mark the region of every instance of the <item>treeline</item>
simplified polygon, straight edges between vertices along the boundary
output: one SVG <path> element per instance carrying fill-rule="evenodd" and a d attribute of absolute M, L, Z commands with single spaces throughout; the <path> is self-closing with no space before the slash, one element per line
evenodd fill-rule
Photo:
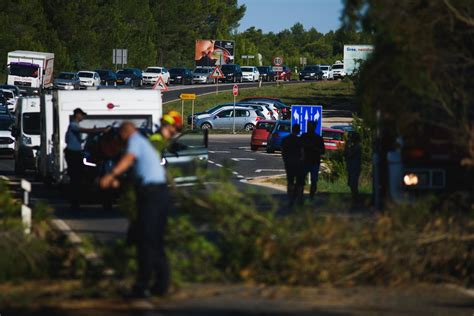
<path fill-rule="evenodd" d="M 312 28 L 306 31 L 301 24 L 295 24 L 291 29 L 276 33 L 263 33 L 260 29 L 251 28 L 241 33 L 236 32 L 238 24 L 244 15 L 246 8 L 235 0 L 78 0 L 72 1 L 56 0 L 2 0 L 0 4 L 0 62 L 5 70 L 7 52 L 14 50 L 30 50 L 52 52 L 56 54 L 55 71 L 89 69 L 100 67 L 112 68 L 112 48 L 127 48 L 129 52 L 128 57 L 128 66 L 143 68 L 149 65 L 182 66 L 192 67 L 194 63 L 194 44 L 196 39 L 236 39 L 236 62 L 244 64 L 240 58 L 242 54 L 263 54 L 263 64 L 270 64 L 272 56 L 283 55 L 286 63 L 292 66 L 299 65 L 299 57 L 307 57 L 308 63 L 331 62 L 342 57 L 342 50 L 344 43 L 366 43 L 371 40 L 362 33 L 340 30 L 323 34 Z"/>

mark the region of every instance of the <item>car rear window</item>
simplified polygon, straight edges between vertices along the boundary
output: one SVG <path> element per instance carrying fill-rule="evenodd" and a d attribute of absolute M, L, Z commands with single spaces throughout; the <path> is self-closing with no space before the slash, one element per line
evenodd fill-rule
<path fill-rule="evenodd" d="M 322 136 L 324 139 L 335 140 L 339 140 L 337 141 L 343 140 L 343 133 L 336 132 L 330 131 L 324 131 L 322 132 Z"/>
<path fill-rule="evenodd" d="M 93 73 L 85 72 L 79 72 L 78 75 L 80 77 L 87 78 L 91 78 L 93 77 Z"/>
<path fill-rule="evenodd" d="M 258 123 L 256 128 L 259 129 L 263 129 L 268 130 L 266 129 L 274 128 L 272 127 L 276 124 L 275 123 L 267 122 L 262 122 Z"/>
<path fill-rule="evenodd" d="M 284 124 L 280 124 L 277 129 L 278 131 L 289 132 L 290 132 L 290 125 Z"/>

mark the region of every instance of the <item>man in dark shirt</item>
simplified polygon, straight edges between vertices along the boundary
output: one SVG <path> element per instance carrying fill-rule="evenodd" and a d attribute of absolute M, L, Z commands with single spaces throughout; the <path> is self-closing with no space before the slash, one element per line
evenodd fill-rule
<path fill-rule="evenodd" d="M 291 134 L 283 139 L 282 144 L 282 157 L 284 161 L 285 168 L 287 177 L 287 191 L 289 202 L 290 207 L 292 206 L 297 196 L 296 192 L 297 179 L 301 176 L 302 170 L 302 150 L 301 141 L 298 135 L 300 132 L 300 126 L 297 124 L 293 125 Z"/>
<path fill-rule="evenodd" d="M 307 132 L 301 136 L 301 140 L 303 151 L 303 176 L 302 180 L 303 182 L 309 172 L 311 181 L 310 190 L 310 198 L 313 199 L 317 190 L 318 175 L 320 167 L 321 155 L 323 155 L 325 151 L 323 138 L 316 133 L 317 122 L 313 121 L 309 121 L 307 124 Z"/>

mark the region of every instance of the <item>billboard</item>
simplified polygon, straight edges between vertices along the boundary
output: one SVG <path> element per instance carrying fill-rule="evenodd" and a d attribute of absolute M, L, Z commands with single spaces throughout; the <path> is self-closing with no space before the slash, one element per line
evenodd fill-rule
<path fill-rule="evenodd" d="M 213 66 L 217 65 L 230 64 L 234 63 L 234 59 L 235 41 L 219 40 L 196 40 L 195 49 L 195 60 L 196 66 Z"/>
<path fill-rule="evenodd" d="M 359 68 L 360 62 L 366 60 L 375 48 L 371 45 L 344 45 L 344 69 L 345 73 L 349 75 L 353 73 L 353 72 Z"/>

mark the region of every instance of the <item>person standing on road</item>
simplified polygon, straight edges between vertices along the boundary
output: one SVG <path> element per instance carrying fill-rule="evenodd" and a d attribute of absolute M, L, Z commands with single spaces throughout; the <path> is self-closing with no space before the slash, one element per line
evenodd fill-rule
<path fill-rule="evenodd" d="M 304 181 L 309 173 L 311 182 L 310 187 L 310 200 L 314 199 L 317 189 L 317 184 L 319 171 L 320 167 L 321 157 L 325 151 L 324 142 L 322 137 L 316 133 L 317 121 L 309 121 L 307 124 L 307 132 L 301 136 L 301 140 L 303 151 L 303 174 L 300 180 L 303 184 L 303 190 L 304 192 Z M 300 192 L 301 197 L 304 193 Z"/>
<path fill-rule="evenodd" d="M 150 280 L 154 277 L 155 281 L 151 289 L 151 293 L 162 296 L 167 293 L 170 282 L 170 270 L 165 252 L 164 237 L 170 203 L 165 169 L 161 162 L 161 156 L 159 151 L 155 149 L 150 140 L 140 134 L 132 123 L 126 122 L 120 126 L 120 137 L 127 142 L 127 149 L 125 154 L 109 174 L 105 175 L 100 181 L 100 186 L 105 189 L 118 185 L 116 178 L 133 166 L 136 180 L 135 193 L 136 197 L 137 215 L 136 229 L 137 235 L 137 251 L 138 271 L 136 281 L 131 293 L 131 297 L 145 298 L 150 296 Z M 167 134 L 161 133 L 164 142 L 174 136 L 171 132 Z"/>
<path fill-rule="evenodd" d="M 344 150 L 344 156 L 346 160 L 346 164 L 348 176 L 348 185 L 350 188 L 353 202 L 357 202 L 359 194 L 359 188 L 358 190 L 359 183 L 359 179 L 361 171 L 361 163 L 362 149 L 360 143 L 360 135 L 355 132 L 351 133 L 347 144 Z"/>
<path fill-rule="evenodd" d="M 76 108 L 73 112 L 73 117 L 67 129 L 65 140 L 66 142 L 65 157 L 67 165 L 67 172 L 70 179 L 70 186 L 69 197 L 72 209 L 77 210 L 80 206 L 81 182 L 81 178 L 83 167 L 82 141 L 81 134 L 84 133 L 97 133 L 107 131 L 109 128 L 82 128 L 79 123 L 83 121 L 87 114 L 81 108 Z"/>
<path fill-rule="evenodd" d="M 291 134 L 284 138 L 282 142 L 282 156 L 284 163 L 287 179 L 287 192 L 289 200 L 289 206 L 292 207 L 297 197 L 297 188 L 298 180 L 301 176 L 302 170 L 302 151 L 301 140 L 298 136 L 300 132 L 300 128 L 299 124 L 293 124 Z"/>

